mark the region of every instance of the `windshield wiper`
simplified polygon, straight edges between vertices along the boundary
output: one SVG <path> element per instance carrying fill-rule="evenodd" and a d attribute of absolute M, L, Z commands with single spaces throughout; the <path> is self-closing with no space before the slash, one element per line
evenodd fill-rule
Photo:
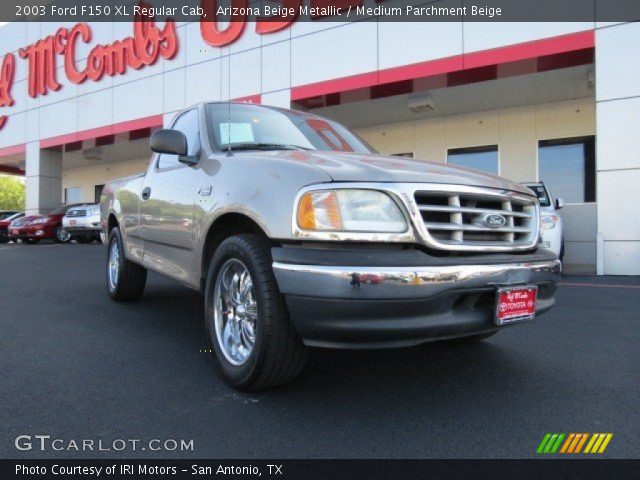
<path fill-rule="evenodd" d="M 245 150 L 312 150 L 309 148 L 296 145 L 285 144 L 267 143 L 251 143 L 242 143 L 228 144 L 221 146 L 222 150 L 240 151 Z"/>

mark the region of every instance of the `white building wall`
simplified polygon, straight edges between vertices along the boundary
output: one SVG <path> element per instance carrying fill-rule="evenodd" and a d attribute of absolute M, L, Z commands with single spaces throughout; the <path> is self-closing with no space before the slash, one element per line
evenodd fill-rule
<path fill-rule="evenodd" d="M 604 274 L 638 274 L 640 270 L 640 216 L 637 212 L 637 207 L 640 203 L 640 157 L 635 141 L 640 130 L 640 64 L 637 60 L 637 50 L 640 43 L 640 23 L 604 26 L 596 30 L 596 119 L 598 131 L 597 158 L 598 231 L 604 236 Z"/>

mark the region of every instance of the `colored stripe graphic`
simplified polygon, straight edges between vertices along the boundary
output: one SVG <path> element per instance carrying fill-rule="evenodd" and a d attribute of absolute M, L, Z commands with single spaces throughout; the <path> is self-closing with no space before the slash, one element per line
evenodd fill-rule
<path fill-rule="evenodd" d="M 594 433 L 585 449 L 584 453 L 592 453 L 590 454 L 599 453 L 604 453 L 612 437 L 612 433 Z"/>
<path fill-rule="evenodd" d="M 611 433 L 571 433 L 567 434 L 563 433 L 546 433 L 537 449 L 537 454 L 553 454 L 557 453 L 566 454 L 576 454 L 583 453 L 587 454 L 604 453 L 614 435 Z"/>
<path fill-rule="evenodd" d="M 544 452 L 545 447 L 551 436 L 551 434 L 547 433 L 544 437 L 537 449 L 537 453 L 540 454 Z"/>
<path fill-rule="evenodd" d="M 570 433 L 562 447 L 560 451 L 560 453 L 567 453 L 567 451 L 569 447 L 573 441 L 576 435 L 575 433 Z"/>
<path fill-rule="evenodd" d="M 551 454 L 556 453 L 565 437 L 565 433 L 547 433 L 541 442 L 537 449 L 537 453 L 542 454 Z"/>
<path fill-rule="evenodd" d="M 575 454 L 581 453 L 581 451 L 589 435 L 588 433 L 583 433 L 582 432 L 580 441 L 577 444 L 573 453 L 577 453 Z"/>
<path fill-rule="evenodd" d="M 605 438 L 599 449 L 598 453 L 604 453 L 604 452 L 606 449 L 613 436 L 613 434 L 612 433 L 608 433 Z"/>

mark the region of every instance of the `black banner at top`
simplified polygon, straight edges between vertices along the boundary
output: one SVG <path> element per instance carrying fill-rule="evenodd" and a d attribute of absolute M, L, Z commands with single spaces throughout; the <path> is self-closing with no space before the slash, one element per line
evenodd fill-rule
<path fill-rule="evenodd" d="M 170 17 L 177 21 L 237 21 L 288 22 L 315 21 L 348 22 L 366 20 L 397 22 L 619 22 L 636 21 L 640 19 L 640 0 L 634 0 L 282 0 L 48 0 L 3 0 L 0 4 L 0 22 L 27 22 L 31 21 L 48 22 L 122 22 L 149 19 L 163 20 Z"/>

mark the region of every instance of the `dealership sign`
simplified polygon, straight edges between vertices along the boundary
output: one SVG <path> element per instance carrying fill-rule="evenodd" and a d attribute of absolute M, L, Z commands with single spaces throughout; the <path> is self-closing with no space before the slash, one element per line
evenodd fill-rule
<path fill-rule="evenodd" d="M 77 66 L 76 54 L 79 43 L 91 44 L 93 31 L 87 23 L 79 23 L 71 28 L 60 28 L 55 33 L 18 50 L 18 56 L 28 63 L 28 95 L 33 98 L 60 90 L 61 85 L 57 77 L 58 62 L 62 60 L 65 75 L 70 82 L 80 84 L 88 80 L 98 82 L 106 76 L 125 75 L 130 69 L 137 70 L 154 64 L 161 58 L 171 61 L 177 54 L 180 48 L 174 20 L 169 19 L 162 28 L 157 27 L 151 15 L 146 17 L 141 12 L 135 16 L 132 35 L 107 45 L 97 45 L 92 48 L 83 66 Z M 209 45 L 217 47 L 228 45 L 239 39 L 247 24 L 247 0 L 231 0 L 230 20 L 225 28 L 221 28 L 216 20 L 205 22 L 205 18 L 216 19 L 219 13 L 218 0 L 202 0 L 202 16 L 200 22 L 200 30 L 203 40 Z M 255 33 L 262 35 L 276 32 L 288 27 L 296 19 L 302 0 L 281 0 L 284 14 L 277 17 L 259 17 L 255 23 Z M 14 105 L 12 90 L 16 68 L 16 56 L 11 52 L 4 56 L 0 68 L 0 108 Z M 311 0 L 312 18 L 324 16 L 337 9 L 360 5 L 362 0 Z M 9 116 L 0 115 L 0 130 L 5 126 Z M 140 8 L 146 7 L 146 2 L 140 2 Z"/>

